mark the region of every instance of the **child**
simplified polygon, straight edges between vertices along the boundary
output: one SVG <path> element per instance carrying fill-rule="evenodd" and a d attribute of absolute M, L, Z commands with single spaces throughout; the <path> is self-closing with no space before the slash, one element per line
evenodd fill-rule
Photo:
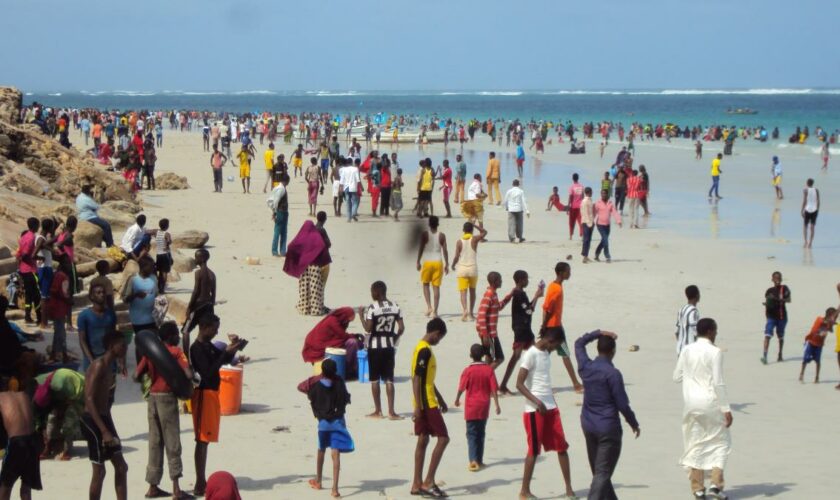
<path fill-rule="evenodd" d="M 511 298 L 507 296 L 501 304 L 498 299 L 497 290 L 501 287 L 502 281 L 501 275 L 497 272 L 490 272 L 487 277 L 488 283 L 488 287 L 483 296 L 479 306 L 477 317 L 476 326 L 480 340 L 485 349 L 485 352 L 490 362 L 493 370 L 500 366 L 504 359 L 503 351 L 498 336 L 497 330 L 499 313 Z"/>
<path fill-rule="evenodd" d="M 552 193 L 549 197 L 547 206 L 546 211 L 550 211 L 552 207 L 556 208 L 557 210 L 562 212 L 566 210 L 566 207 L 561 203 L 559 195 L 559 189 L 556 185 L 552 189 Z"/>
<path fill-rule="evenodd" d="M 331 170 L 332 188 L 334 212 L 335 216 L 341 216 L 341 206 L 343 203 L 343 191 L 340 186 L 340 176 L 338 170 L 338 164 L 334 164 Z"/>
<path fill-rule="evenodd" d="M 179 499 L 184 497 L 179 485 L 179 479 L 182 475 L 179 410 L 179 403 L 168 384 L 149 359 L 143 356 L 136 368 L 134 379 L 138 380 L 143 373 L 148 373 L 151 380 L 150 392 L 147 402 L 148 408 L 149 438 L 148 463 L 146 477 L 149 487 L 145 498 L 154 498 L 170 495 L 159 487 L 163 471 L 163 456 L 165 448 L 169 465 L 169 474 L 173 484 L 172 498 Z M 188 379 L 192 379 L 192 372 L 188 365 L 186 357 L 178 345 L 180 339 L 177 325 L 172 321 L 161 324 L 159 334 L 169 352 L 176 360 Z"/>
<path fill-rule="evenodd" d="M 75 250 L 73 234 L 77 228 L 78 222 L 77 217 L 70 215 L 64 223 L 64 229 L 56 239 L 55 248 L 55 252 L 59 257 L 59 262 L 68 278 L 70 283 L 69 290 L 71 305 L 72 305 L 72 296 L 80 290 L 76 290 L 77 282 L 77 278 L 75 262 Z M 68 310 L 67 323 L 67 330 L 73 330 L 72 315 Z M 67 256 L 62 260 L 61 255 Z"/>
<path fill-rule="evenodd" d="M 156 263 L 158 287 L 159 294 L 164 294 L 166 285 L 167 275 L 171 270 L 173 261 L 170 250 L 171 242 L 172 242 L 170 233 L 168 232 L 169 226 L 169 221 L 166 217 L 159 221 L 159 229 L 156 233 L 155 239 L 156 255 Z"/>
<path fill-rule="evenodd" d="M 337 373 L 336 363 L 330 359 L 325 359 L 321 365 L 322 373 L 322 378 L 309 386 L 307 393 L 314 416 L 318 419 L 318 450 L 316 466 L 316 478 L 308 480 L 310 487 L 317 490 L 322 489 L 322 474 L 326 448 L 331 448 L 331 454 L 333 465 L 333 483 L 331 493 L 333 497 L 341 497 L 338 489 L 340 468 L 340 453 L 348 453 L 354 451 L 354 444 L 352 438 L 347 429 L 344 417 L 346 405 L 350 404 L 350 395 L 347 391 L 344 381 Z"/>
<path fill-rule="evenodd" d="M 819 383 L 819 376 L 821 364 L 821 352 L 827 335 L 832 329 L 836 320 L 837 310 L 834 308 L 828 308 L 825 312 L 825 316 L 818 316 L 814 322 L 809 333 L 806 337 L 803 360 L 799 377 L 799 381 L 803 382 L 805 369 L 808 363 L 813 360 L 816 364 L 816 371 L 814 383 Z"/>
<path fill-rule="evenodd" d="M 403 172 L 401 168 L 396 168 L 397 176 L 392 182 L 392 187 L 390 208 L 394 210 L 394 217 L 395 221 L 399 221 L 398 215 L 403 207 L 402 188 L 404 184 L 402 178 Z"/>
<path fill-rule="evenodd" d="M 468 471 L 476 472 L 485 466 L 483 461 L 484 451 L 485 431 L 489 414 L 490 398 L 494 399 L 496 415 L 500 415 L 500 407 L 498 402 L 497 383 L 493 368 L 481 360 L 485 353 L 484 347 L 480 344 L 473 344 L 470 349 L 470 356 L 473 361 L 462 373 L 460 378 L 458 392 L 454 403 L 455 407 L 460 407 L 460 399 L 463 392 L 467 394 L 464 412 L 466 423 L 469 454 Z"/>
<path fill-rule="evenodd" d="M 524 353 L 517 379 L 517 389 L 527 399 L 523 418 L 528 446 L 520 495 L 522 499 L 535 498 L 530 489 L 530 484 L 536 460 L 541 448 L 545 451 L 557 451 L 561 470 L 564 479 L 567 497 L 575 497 L 571 484 L 569 457 L 567 451 L 569 446 L 565 438 L 559 411 L 553 397 L 550 373 L 551 355 L 564 341 L 565 335 L 562 327 L 542 329 L 538 342 Z"/>
<path fill-rule="evenodd" d="M 602 191 L 606 190 L 608 194 L 608 199 L 612 194 L 612 182 L 609 171 L 605 171 L 604 176 L 601 182 L 601 189 Z"/>
<path fill-rule="evenodd" d="M 66 267 L 62 261 L 67 261 L 67 255 L 60 255 L 59 260 L 60 264 L 54 275 L 49 291 L 49 297 L 46 302 L 45 316 L 53 321 L 54 333 L 50 357 L 51 361 L 67 363 L 68 359 L 66 339 L 66 322 L 72 307 L 72 297 L 69 278 L 65 272 Z"/>
<path fill-rule="evenodd" d="M 39 458 L 42 442 L 39 434 L 35 432 L 33 415 L 32 404 L 26 392 L 10 391 L 8 387 L 9 378 L 4 375 L 0 379 L 0 421 L 7 437 L 5 444 L 5 454 L 0 472 L 0 498 L 9 499 L 15 483 L 19 477 L 22 483 L 20 489 L 20 498 L 25 499 L 31 499 L 31 489 L 42 490 Z"/>
<path fill-rule="evenodd" d="M 514 336 L 513 353 L 506 369 L 499 391 L 503 395 L 509 395 L 513 394 L 506 386 L 523 351 L 528 349 L 534 344 L 535 338 L 531 324 L 532 317 L 538 300 L 542 297 L 545 289 L 545 283 L 541 281 L 533 298 L 529 299 L 524 290 L 529 285 L 529 278 L 527 272 L 523 270 L 517 270 L 513 276 L 515 287 L 504 300 L 512 300 L 511 307 L 512 328 Z"/>
<path fill-rule="evenodd" d="M 110 266 L 107 260 L 100 260 L 96 262 L 95 267 L 98 274 L 90 283 L 89 290 L 93 290 L 94 287 L 98 285 L 103 287 L 105 295 L 106 306 L 108 310 L 114 311 L 114 289 L 113 284 L 107 275 L 110 270 Z"/>
<path fill-rule="evenodd" d="M 54 275 L 52 246 L 54 242 L 55 221 L 50 218 L 44 218 L 41 223 L 41 233 L 35 236 L 35 252 L 37 271 L 37 279 L 40 291 L 40 301 L 45 302 L 49 297 L 49 292 Z M 47 326 L 47 316 L 42 314 L 41 319 L 40 328 L 45 329 Z"/>
<path fill-rule="evenodd" d="M 302 144 L 298 144 L 297 148 L 293 152 L 291 157 L 294 170 L 294 175 L 296 179 L 298 176 L 299 171 L 302 177 L 303 174 L 303 168 L 302 166 L 303 162 L 302 158 L 304 153 Z"/>

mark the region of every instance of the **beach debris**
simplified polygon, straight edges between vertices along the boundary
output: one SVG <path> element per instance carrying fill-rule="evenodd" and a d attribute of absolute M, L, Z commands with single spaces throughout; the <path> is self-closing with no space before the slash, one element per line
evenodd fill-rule
<path fill-rule="evenodd" d="M 631 345 L 629 348 L 629 352 L 635 352 L 639 351 L 640 347 L 637 345 Z"/>
<path fill-rule="evenodd" d="M 570 254 L 566 256 L 566 260 L 569 261 L 573 260 L 573 255 Z"/>
<path fill-rule="evenodd" d="M 775 260 L 776 257 L 774 256 L 767 256 L 767 260 Z"/>
<path fill-rule="evenodd" d="M 189 185 L 186 177 L 180 176 L 170 172 L 169 172 L 158 175 L 155 179 L 155 185 L 156 189 L 167 190 L 180 190 L 189 189 Z"/>
<path fill-rule="evenodd" d="M 248 265 L 260 265 L 261 263 L 260 258 L 256 257 L 247 256 L 244 262 Z"/>
<path fill-rule="evenodd" d="M 278 433 L 281 432 L 290 433 L 291 431 L 290 427 L 288 426 L 277 426 L 273 428 L 272 427 L 272 432 Z"/>

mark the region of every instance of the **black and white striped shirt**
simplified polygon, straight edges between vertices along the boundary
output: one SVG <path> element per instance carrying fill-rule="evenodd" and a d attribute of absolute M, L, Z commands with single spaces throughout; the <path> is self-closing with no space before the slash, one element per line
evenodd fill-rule
<path fill-rule="evenodd" d="M 687 303 L 679 312 L 676 327 L 677 327 L 676 334 L 677 341 L 676 346 L 676 350 L 678 357 L 684 347 L 696 341 L 697 332 L 697 324 L 699 320 L 699 314 L 696 306 Z"/>
<path fill-rule="evenodd" d="M 401 318 L 401 312 L 399 306 L 391 301 L 386 300 L 369 305 L 365 316 L 366 320 L 371 322 L 371 334 L 368 348 L 372 350 L 377 349 L 384 349 L 394 347 L 398 323 Z"/>

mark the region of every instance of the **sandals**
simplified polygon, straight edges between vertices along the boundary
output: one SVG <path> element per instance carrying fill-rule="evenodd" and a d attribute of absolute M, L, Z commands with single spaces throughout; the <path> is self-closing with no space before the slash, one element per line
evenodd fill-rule
<path fill-rule="evenodd" d="M 421 488 L 415 491 L 411 491 L 410 494 L 414 496 L 420 496 L 424 498 L 448 498 L 448 495 L 436 485 L 434 485 L 428 489 Z"/>

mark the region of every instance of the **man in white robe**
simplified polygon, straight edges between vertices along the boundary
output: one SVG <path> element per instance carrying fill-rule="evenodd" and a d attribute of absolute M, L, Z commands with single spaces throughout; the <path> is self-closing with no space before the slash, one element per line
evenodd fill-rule
<path fill-rule="evenodd" d="M 697 341 L 682 348 L 672 379 L 678 383 L 682 383 L 684 404 L 682 430 L 683 428 L 684 452 L 679 464 L 688 469 L 692 493 L 697 498 L 727 499 L 723 493 L 724 483 L 723 473 L 731 446 L 729 429 L 733 420 L 726 393 L 722 370 L 723 361 L 721 350 L 713 344 L 718 331 L 714 319 L 704 318 L 697 323 Z M 707 470 L 711 472 L 711 482 L 708 492 L 704 486 L 704 478 Z"/>

